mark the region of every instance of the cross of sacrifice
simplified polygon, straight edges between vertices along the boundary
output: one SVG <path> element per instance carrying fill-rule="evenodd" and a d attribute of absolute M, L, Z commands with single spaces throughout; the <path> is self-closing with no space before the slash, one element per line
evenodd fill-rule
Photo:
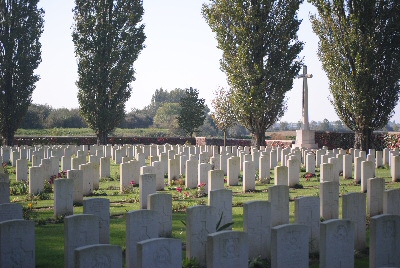
<path fill-rule="evenodd" d="M 307 80 L 308 78 L 312 78 L 314 76 L 311 74 L 307 74 L 307 66 L 305 65 L 303 65 L 303 74 L 298 75 L 298 78 L 303 78 L 303 84 L 302 109 L 302 129 L 305 130 L 310 130 L 309 126 L 308 117 L 308 89 Z"/>

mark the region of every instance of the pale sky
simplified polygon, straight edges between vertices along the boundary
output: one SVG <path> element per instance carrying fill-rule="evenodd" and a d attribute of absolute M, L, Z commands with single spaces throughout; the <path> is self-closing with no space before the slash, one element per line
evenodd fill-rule
<path fill-rule="evenodd" d="M 201 14 L 201 7 L 205 0 L 143 0 L 145 12 L 143 19 L 146 37 L 145 47 L 134 64 L 136 81 L 132 82 L 132 96 L 126 104 L 127 113 L 133 108 L 142 108 L 150 103 L 151 97 L 155 90 L 161 88 L 168 90 L 191 87 L 199 89 L 199 97 L 204 98 L 211 109 L 211 101 L 214 97 L 213 93 L 219 86 L 227 87 L 226 76 L 219 68 L 219 61 L 223 53 L 217 49 L 217 42 L 214 34 L 210 29 Z M 44 31 L 41 38 L 42 48 L 42 62 L 37 70 L 41 78 L 33 94 L 33 103 L 40 104 L 47 104 L 55 108 L 78 108 L 77 89 L 75 83 L 77 79 L 77 66 L 71 34 L 72 33 L 74 0 L 41 0 L 38 5 L 45 10 L 45 18 Z M 317 49 L 318 39 L 312 31 L 308 17 L 310 13 L 316 13 L 315 7 L 305 1 L 300 7 L 299 18 L 303 19 L 298 35 L 300 40 L 305 42 L 304 48 L 300 55 L 308 67 L 308 73 L 313 74 L 313 79 L 308 79 L 309 97 L 309 120 L 321 121 L 326 118 L 330 121 L 339 120 L 329 100 L 328 80 L 317 57 Z M 292 90 L 287 93 L 288 103 L 288 109 L 280 121 L 296 122 L 301 120 L 301 104 L 302 80 L 295 79 Z M 395 110 L 394 120 L 400 123 L 400 109 L 399 104 Z"/>

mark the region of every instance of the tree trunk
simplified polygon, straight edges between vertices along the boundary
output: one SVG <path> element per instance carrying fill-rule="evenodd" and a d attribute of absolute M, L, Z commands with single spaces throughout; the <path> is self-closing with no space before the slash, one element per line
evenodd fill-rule
<path fill-rule="evenodd" d="M 227 132 L 225 129 L 224 134 L 224 147 L 226 147 L 226 142 L 227 136 L 226 132 Z"/>
<path fill-rule="evenodd" d="M 253 133 L 252 138 L 252 146 L 257 146 L 255 147 L 260 148 L 260 146 L 265 146 L 265 131 L 261 130 L 256 133 Z"/>
<path fill-rule="evenodd" d="M 14 134 L 15 134 L 11 129 L 7 129 L 6 132 L 6 136 L 4 137 L 4 141 L 7 146 L 13 146 L 14 144 Z"/>
<path fill-rule="evenodd" d="M 368 152 L 368 150 L 374 148 L 373 139 L 373 130 L 368 128 L 366 128 L 358 132 L 357 130 L 355 133 L 355 141 L 354 148 L 363 150 L 364 151 Z"/>
<path fill-rule="evenodd" d="M 106 132 L 101 132 L 97 134 L 97 145 L 106 145 L 108 142 L 108 133 Z"/>

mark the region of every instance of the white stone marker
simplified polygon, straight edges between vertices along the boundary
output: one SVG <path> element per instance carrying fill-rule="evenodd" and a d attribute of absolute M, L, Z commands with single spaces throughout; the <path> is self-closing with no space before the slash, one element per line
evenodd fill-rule
<path fill-rule="evenodd" d="M 221 231 L 207 235 L 207 267 L 212 268 L 220 268 L 243 267 L 248 267 L 249 250 L 247 233 L 239 231 Z"/>
<path fill-rule="evenodd" d="M 301 197 L 295 199 L 295 223 L 298 224 L 306 225 L 310 226 L 310 242 L 309 247 L 310 253 L 315 253 L 319 252 L 320 228 L 320 202 L 319 197 L 307 196 L 309 197 Z"/>
<path fill-rule="evenodd" d="M 366 161 L 366 158 L 362 157 L 355 157 L 354 160 L 354 177 L 355 183 L 358 183 L 358 185 L 361 181 L 361 163 L 364 161 Z"/>
<path fill-rule="evenodd" d="M 108 157 L 100 157 L 100 178 L 109 178 L 110 176 L 110 158 Z"/>
<path fill-rule="evenodd" d="M 232 222 L 232 190 L 223 189 L 219 189 L 217 190 L 213 190 L 209 192 L 208 200 L 209 206 L 212 206 L 216 208 L 218 212 L 217 211 L 217 216 L 218 222 L 222 216 L 222 218 L 220 223 L 220 227 L 224 225 Z M 231 230 L 232 227 L 230 227 L 226 230 Z"/>
<path fill-rule="evenodd" d="M 214 207 L 201 205 L 199 206 L 194 206 L 187 208 L 186 215 L 186 258 L 196 258 L 201 266 L 206 266 L 206 253 L 207 235 L 216 232 L 217 216 L 217 209 Z"/>
<path fill-rule="evenodd" d="M 151 210 L 137 210 L 133 211 L 126 212 L 126 267 L 129 268 L 138 267 L 138 256 L 137 243 L 141 241 L 158 237 L 159 229 L 159 216 L 158 212 Z"/>
<path fill-rule="evenodd" d="M 33 221 L 29 221 L 17 219 L 11 220 L 0 222 L 0 266 L 5 268 L 10 267 L 14 267 L 35 268 L 35 224 Z"/>
<path fill-rule="evenodd" d="M 70 268 L 74 268 L 74 251 L 76 248 L 88 245 L 99 244 L 99 224 L 98 217 L 94 215 L 84 214 L 75 215 L 64 217 L 64 266 Z"/>
<path fill-rule="evenodd" d="M 255 189 L 255 163 L 252 161 L 245 161 L 243 164 L 243 192 L 256 190 Z"/>
<path fill-rule="evenodd" d="M 188 160 L 186 161 L 186 165 L 185 184 L 186 188 L 196 188 L 198 185 L 198 160 Z"/>
<path fill-rule="evenodd" d="M 352 156 L 348 154 L 344 155 L 343 156 L 343 178 L 346 179 L 351 179 L 352 177 Z"/>
<path fill-rule="evenodd" d="M 278 268 L 282 267 L 289 268 L 302 268 L 309 267 L 309 249 L 310 231 L 310 227 L 306 225 L 292 224 L 284 224 L 271 228 L 271 268 Z"/>
<path fill-rule="evenodd" d="M 400 217 L 400 189 L 392 189 L 384 191 L 383 200 L 383 214 L 399 215 Z"/>
<path fill-rule="evenodd" d="M 270 167 L 271 169 L 276 167 L 277 165 L 277 151 L 275 150 L 271 150 L 270 155 Z"/>
<path fill-rule="evenodd" d="M 354 223 L 354 249 L 361 251 L 366 248 L 366 194 L 362 193 L 349 193 L 342 196 L 342 218 L 350 220 Z"/>
<path fill-rule="evenodd" d="M 372 217 L 383 213 L 383 197 L 385 189 L 385 180 L 382 178 L 372 178 L 374 179 L 369 179 L 367 183 L 368 184 L 367 199 L 367 211 L 370 217 Z"/>
<path fill-rule="evenodd" d="M 11 220 L 19 219 L 22 220 L 23 218 L 23 208 L 21 204 L 9 203 L 2 203 L 4 204 L 0 204 L 0 222 Z"/>
<path fill-rule="evenodd" d="M 133 180 L 136 184 L 139 180 L 140 172 L 140 164 L 137 160 L 132 160 L 127 162 L 120 164 L 120 192 L 124 192 L 124 189 L 132 187 L 131 183 Z"/>
<path fill-rule="evenodd" d="M 65 178 L 63 179 L 58 179 L 54 180 L 54 217 L 56 218 L 59 216 L 68 215 L 72 215 L 73 213 L 73 199 L 74 181 L 70 179 Z"/>
<path fill-rule="evenodd" d="M 141 174 L 139 180 L 139 189 L 140 201 L 140 205 L 141 209 L 147 209 L 147 196 L 150 194 L 156 193 L 156 174 Z"/>
<path fill-rule="evenodd" d="M 170 237 L 172 234 L 172 194 L 153 193 L 148 195 L 148 209 L 154 211 L 158 212 L 159 216 L 159 237 Z"/>
<path fill-rule="evenodd" d="M 163 163 L 160 161 L 155 161 L 151 164 L 154 168 L 154 172 L 156 175 L 156 189 L 157 191 L 161 191 L 164 190 L 165 185 L 164 176 L 165 172 L 164 171 Z M 197 181 L 197 173 L 196 175 L 196 183 Z"/>
<path fill-rule="evenodd" d="M 362 161 L 361 164 L 361 192 L 364 192 L 364 194 L 367 190 L 367 183 L 368 179 L 373 178 L 374 178 L 374 165 L 372 161 Z"/>
<path fill-rule="evenodd" d="M 350 220 L 346 219 L 341 220 L 337 219 L 332 219 L 321 223 L 320 248 L 319 261 L 320 259 L 320 267 L 329 267 L 354 268 L 354 225 Z"/>
<path fill-rule="evenodd" d="M 28 160 L 25 158 L 21 159 L 16 160 L 16 181 L 27 181 L 28 179 Z"/>
<path fill-rule="evenodd" d="M 29 170 L 29 193 L 32 194 L 36 195 L 44 190 L 44 178 L 43 169 L 40 165 L 39 167 L 30 167 Z"/>
<path fill-rule="evenodd" d="M 335 180 L 336 178 L 334 175 L 334 165 L 331 163 L 322 163 L 320 167 L 320 182 L 337 182 L 340 180 Z"/>
<path fill-rule="evenodd" d="M 207 193 L 208 193 L 208 181 L 209 171 L 212 170 L 212 165 L 208 163 L 200 163 L 198 167 L 198 185 L 204 185 L 201 187 L 204 187 L 204 192 Z"/>
<path fill-rule="evenodd" d="M 228 158 L 227 163 L 228 167 L 227 168 L 227 185 L 230 186 L 237 186 L 239 181 L 240 167 L 240 158 L 236 156 L 231 156 L 233 157 Z"/>
<path fill-rule="evenodd" d="M 262 154 L 259 159 L 259 180 L 266 180 L 268 184 L 269 182 L 270 184 L 270 158 L 269 154 Z"/>
<path fill-rule="evenodd" d="M 312 153 L 308 153 L 306 156 L 306 172 L 309 173 L 315 174 L 315 165 L 316 167 L 315 155 Z"/>
<path fill-rule="evenodd" d="M 273 227 L 278 225 L 285 224 L 289 223 L 289 187 L 286 185 L 276 185 L 270 187 L 268 193 L 268 200 L 271 204 L 271 226 Z"/>
<path fill-rule="evenodd" d="M 152 238 L 154 239 L 149 239 L 138 242 L 138 263 L 137 267 L 140 268 L 156 267 L 169 268 L 177 268 L 182 266 L 182 242 L 180 239 L 166 238 Z"/>
<path fill-rule="evenodd" d="M 110 203 L 109 199 L 103 198 L 90 198 L 83 201 L 83 214 L 92 214 L 97 216 L 99 221 L 99 244 L 110 244 Z"/>
<path fill-rule="evenodd" d="M 287 184 L 289 187 L 293 187 L 300 182 L 300 164 L 299 160 L 295 157 L 290 157 L 292 158 L 287 161 L 288 171 L 288 179 Z"/>
<path fill-rule="evenodd" d="M 398 156 L 392 156 L 391 160 L 391 165 L 390 169 L 391 169 L 392 182 L 395 182 L 400 181 L 400 156 L 396 155 Z"/>
<path fill-rule="evenodd" d="M 375 166 L 376 168 L 384 166 L 383 165 L 383 161 L 382 156 L 383 158 L 383 152 L 381 151 L 376 151 L 375 156 Z"/>
<path fill-rule="evenodd" d="M 320 185 L 320 216 L 325 220 L 334 219 L 338 219 L 339 217 L 339 191 L 337 182 L 321 182 Z"/>
<path fill-rule="evenodd" d="M 224 174 L 222 170 L 210 170 L 208 173 L 208 195 L 211 190 L 224 189 Z"/>
<path fill-rule="evenodd" d="M 288 167 L 284 166 L 276 166 L 274 169 L 274 184 L 275 186 L 280 185 L 284 185 L 288 186 Z"/>
<path fill-rule="evenodd" d="M 176 159 L 169 159 L 168 162 L 168 184 L 172 184 L 173 181 L 179 179 L 180 175 L 180 161 L 178 157 L 174 158 Z"/>
<path fill-rule="evenodd" d="M 73 202 L 81 204 L 83 201 L 83 171 L 81 170 L 68 170 L 67 173 L 67 178 L 72 180 L 73 182 Z"/>
<path fill-rule="evenodd" d="M 243 231 L 247 233 L 248 237 L 249 245 L 249 259 L 252 259 L 261 256 L 262 259 L 270 259 L 271 249 L 270 245 L 271 235 L 271 203 L 267 201 L 251 201 L 244 204 L 243 209 Z"/>
<path fill-rule="evenodd" d="M 82 268 L 93 267 L 93 265 L 97 265 L 94 267 L 123 267 L 122 254 L 122 247 L 115 245 L 97 244 L 99 245 L 92 245 L 80 247 L 76 248 L 74 254 L 74 268 Z"/>
<path fill-rule="evenodd" d="M 370 238 L 369 261 L 369 268 L 382 267 L 400 267 L 400 216 L 396 215 L 388 215 L 378 215 L 370 218 Z"/>

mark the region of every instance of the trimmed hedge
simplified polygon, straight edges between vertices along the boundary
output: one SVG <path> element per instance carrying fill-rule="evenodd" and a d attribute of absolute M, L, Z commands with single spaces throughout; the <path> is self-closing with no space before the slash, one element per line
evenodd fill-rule
<path fill-rule="evenodd" d="M 173 145 L 178 144 L 207 145 L 223 146 L 223 139 L 219 138 L 207 138 L 203 137 L 189 138 L 161 137 L 110 137 L 107 142 L 112 145 L 119 144 L 156 144 L 160 145 L 168 143 Z M 69 144 L 78 145 L 91 145 L 96 144 L 97 138 L 92 136 L 82 137 L 70 136 L 66 137 L 58 136 L 48 137 L 43 136 L 41 137 L 16 137 L 14 144 L 19 146 L 24 145 L 32 146 L 35 145 L 65 145 Z M 350 132 L 343 133 L 333 132 L 315 132 L 315 140 L 319 148 L 326 145 L 329 149 L 338 148 L 348 149 L 354 147 L 354 133 Z M 388 148 L 392 149 L 396 148 L 400 148 L 400 134 L 388 133 L 374 133 L 374 146 L 376 150 L 381 150 L 384 148 Z M 227 139 L 227 146 L 251 146 L 251 139 Z M 282 147 L 290 147 L 294 141 L 290 140 L 282 140 L 278 141 L 266 140 L 266 145 L 269 146 L 273 145 L 274 146 L 278 145 Z"/>

